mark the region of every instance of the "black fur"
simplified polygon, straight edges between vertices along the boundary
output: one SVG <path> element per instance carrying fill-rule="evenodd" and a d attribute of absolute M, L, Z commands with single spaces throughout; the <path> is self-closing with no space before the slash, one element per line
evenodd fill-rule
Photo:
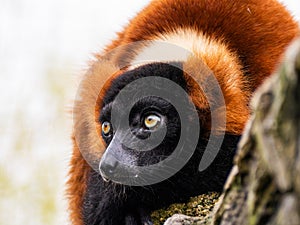
<path fill-rule="evenodd" d="M 128 225 L 131 223 L 125 223 L 125 217 L 129 215 L 136 215 L 136 224 L 141 224 L 140 217 L 140 211 L 149 211 L 163 207 L 175 202 L 181 202 L 186 201 L 189 197 L 194 196 L 211 191 L 221 191 L 225 181 L 232 166 L 232 162 L 239 136 L 226 135 L 219 153 L 213 163 L 203 172 L 198 172 L 198 168 L 200 159 L 207 142 L 205 139 L 200 140 L 195 154 L 185 167 L 174 176 L 163 182 L 151 186 L 141 187 L 130 187 L 103 181 L 102 177 L 96 172 L 92 170 L 87 183 L 87 191 L 84 200 L 83 213 L 85 224 L 94 225 L 120 225 L 124 224 Z"/>
<path fill-rule="evenodd" d="M 181 86 L 184 90 L 188 92 L 186 82 L 183 76 L 182 66 L 182 62 L 171 62 L 170 64 L 162 63 L 154 63 L 136 68 L 136 69 L 128 71 L 123 74 L 115 79 L 112 83 L 109 89 L 105 95 L 103 99 L 103 106 L 105 106 L 113 101 L 115 97 L 119 92 L 121 90 L 129 83 L 135 80 L 145 77 L 157 76 L 166 78 L 176 83 Z"/>
<path fill-rule="evenodd" d="M 212 191 L 221 191 L 225 181 L 232 166 L 232 162 L 239 136 L 235 136 L 226 134 L 219 152 L 212 164 L 203 172 L 198 171 L 200 161 L 208 141 L 206 137 L 200 133 L 198 145 L 192 157 L 182 169 L 169 179 L 153 185 L 141 187 L 137 186 L 127 186 L 110 182 L 105 182 L 97 172 L 91 171 L 87 183 L 87 188 L 84 199 L 83 209 L 83 218 L 86 225 L 133 225 L 152 224 L 150 220 L 149 213 L 153 210 L 166 206 L 172 203 L 186 201 L 189 197 Z M 133 160 L 129 163 L 136 165 L 147 165 L 156 163 L 170 155 L 177 145 L 181 133 L 180 119 L 176 110 L 170 103 L 163 99 L 153 96 L 142 99 L 134 106 L 130 114 L 130 124 L 134 124 L 132 130 L 135 131 L 135 126 L 140 127 L 139 120 L 144 110 L 151 108 L 159 109 L 161 114 L 167 118 L 167 132 L 166 136 L 161 144 L 153 150 L 144 152 L 134 151 L 130 149 L 124 149 L 120 155 L 120 160 L 126 161 Z M 178 68 L 162 63 L 154 63 L 156 64 L 147 65 L 128 72 L 117 78 L 112 84 L 104 99 L 104 106 L 99 119 L 102 122 L 110 120 L 110 116 L 111 104 L 121 89 L 131 82 L 142 77 L 153 76 L 158 76 L 170 79 L 178 84 L 187 91 L 186 83 L 183 77 L 180 63 L 177 63 Z M 112 139 L 113 134 L 108 137 L 103 137 L 108 146 Z M 119 109 L 121 115 L 123 109 Z M 186 142 L 189 143 L 188 137 Z"/>

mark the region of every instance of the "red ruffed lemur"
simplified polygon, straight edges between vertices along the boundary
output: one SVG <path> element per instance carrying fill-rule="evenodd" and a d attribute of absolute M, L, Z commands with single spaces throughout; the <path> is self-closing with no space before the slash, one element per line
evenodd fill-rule
<path fill-rule="evenodd" d="M 250 113 L 249 100 L 253 92 L 276 68 L 286 47 L 299 33 L 298 25 L 286 9 L 275 0 L 154 0 L 137 15 L 102 53 L 98 54 L 83 78 L 74 107 L 73 152 L 71 160 L 67 192 L 68 196 L 71 222 L 74 225 L 131 225 L 152 224 L 149 213 L 154 210 L 175 202 L 186 201 L 189 197 L 212 191 L 221 191 L 231 167 L 237 144 Z M 209 143 L 213 139 L 211 145 L 218 149 L 207 168 L 200 170 L 199 165 Z M 176 164 L 159 164 L 166 161 Z M 194 130 L 193 123 L 200 128 Z M 222 105 L 218 103 L 220 99 L 224 101 Z M 222 94 L 217 93 L 218 87 Z"/>

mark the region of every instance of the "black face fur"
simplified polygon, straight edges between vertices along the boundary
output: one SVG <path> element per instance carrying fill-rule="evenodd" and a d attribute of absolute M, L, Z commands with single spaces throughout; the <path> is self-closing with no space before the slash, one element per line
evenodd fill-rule
<path fill-rule="evenodd" d="M 138 225 L 145 224 L 151 224 L 149 212 L 172 203 L 186 201 L 189 197 L 204 193 L 211 191 L 221 191 L 228 174 L 232 166 L 232 159 L 240 136 L 226 134 L 219 152 L 217 156 L 213 162 L 205 171 L 199 172 L 198 169 L 200 161 L 208 141 L 206 137 L 200 133 L 198 144 L 192 156 L 186 165 L 178 172 L 173 176 L 166 180 L 156 184 L 141 187 L 137 186 L 127 186 L 108 181 L 109 173 L 113 173 L 117 162 L 109 156 L 111 150 L 115 159 L 129 165 L 140 166 L 144 166 L 154 164 L 159 162 L 172 154 L 178 143 L 181 133 L 181 121 L 177 111 L 171 103 L 161 98 L 153 96 L 149 96 L 141 99 L 135 104 L 130 113 L 129 120 L 130 129 L 133 134 L 140 139 L 145 139 L 156 132 L 144 126 L 143 122 L 147 115 L 157 115 L 165 125 L 167 129 L 166 135 L 161 143 L 156 147 L 149 151 L 139 151 L 125 147 L 121 142 L 114 141 L 114 136 L 118 131 L 111 129 L 107 134 L 103 134 L 103 138 L 107 145 L 107 153 L 102 159 L 100 168 L 102 176 L 93 170 L 89 175 L 83 207 L 83 217 L 85 224 L 92 225 L 100 224 L 111 225 L 134 224 Z M 126 72 L 113 81 L 103 100 L 103 106 L 99 120 L 102 124 L 105 122 L 111 123 L 111 108 L 117 94 L 128 84 L 140 78 L 152 76 L 156 76 L 166 78 L 178 84 L 188 93 L 188 88 L 181 69 L 182 67 L 181 63 L 173 63 L 174 66 L 162 63 L 154 63 L 137 68 L 131 71 Z M 116 110 L 122 118 L 122 108 Z M 190 142 L 187 138 L 186 142 Z"/>

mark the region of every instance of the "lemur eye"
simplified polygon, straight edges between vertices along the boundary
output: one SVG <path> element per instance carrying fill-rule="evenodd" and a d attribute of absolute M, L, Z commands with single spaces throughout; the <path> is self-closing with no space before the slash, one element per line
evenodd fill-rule
<path fill-rule="evenodd" d="M 147 128 L 152 129 L 158 125 L 159 125 L 159 124 L 161 120 L 161 118 L 159 116 L 155 115 L 150 115 L 146 117 L 144 121 L 144 124 Z"/>
<path fill-rule="evenodd" d="M 111 130 L 111 126 L 109 122 L 104 122 L 102 125 L 102 131 L 104 135 L 108 135 L 109 134 Z"/>

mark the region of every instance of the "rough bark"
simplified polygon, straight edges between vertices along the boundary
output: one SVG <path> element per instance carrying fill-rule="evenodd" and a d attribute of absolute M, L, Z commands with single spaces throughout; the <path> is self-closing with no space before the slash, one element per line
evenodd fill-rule
<path fill-rule="evenodd" d="M 262 85 L 255 95 L 252 102 L 253 110 L 252 116 L 246 127 L 245 132 L 239 145 L 239 148 L 235 160 L 235 165 L 226 183 L 224 191 L 212 213 L 204 219 L 200 220 L 194 217 L 188 217 L 181 215 L 175 215 L 166 221 L 164 225 L 174 224 L 229 225 L 254 225 L 259 224 L 296 225 L 300 225 L 300 111 L 300 38 L 292 44 L 288 50 L 284 61 L 276 73 Z"/>

